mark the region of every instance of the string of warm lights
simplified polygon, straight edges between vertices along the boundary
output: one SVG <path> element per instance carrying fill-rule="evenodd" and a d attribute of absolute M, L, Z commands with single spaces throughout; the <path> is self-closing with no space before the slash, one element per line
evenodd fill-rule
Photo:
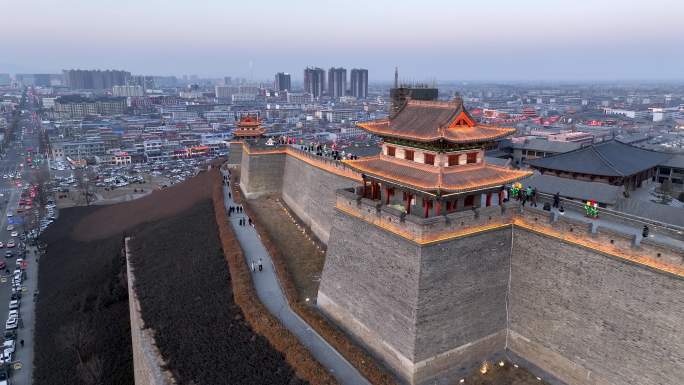
<path fill-rule="evenodd" d="M 316 249 L 319 253 L 324 254 L 323 250 L 317 242 L 306 232 L 306 228 L 300 225 L 299 223 L 283 203 L 280 199 L 276 199 L 276 201 L 281 208 L 288 217 L 293 224 L 299 229 L 297 230 L 302 232 L 302 233 Z"/>
<path fill-rule="evenodd" d="M 381 219 L 366 216 L 361 212 L 338 202 L 335 208 L 349 215 L 370 223 L 375 226 L 383 229 L 420 245 L 426 245 L 504 228 L 510 226 L 516 226 L 572 244 L 593 250 L 621 259 L 679 276 L 684 278 L 684 267 L 673 265 L 640 255 L 634 252 L 628 252 L 614 245 L 593 242 L 571 234 L 559 232 L 550 227 L 532 223 L 520 218 L 514 218 L 510 220 L 503 218 L 497 222 L 484 225 L 477 225 L 462 229 L 451 230 L 427 235 L 419 235 L 392 223 L 386 222 Z"/>

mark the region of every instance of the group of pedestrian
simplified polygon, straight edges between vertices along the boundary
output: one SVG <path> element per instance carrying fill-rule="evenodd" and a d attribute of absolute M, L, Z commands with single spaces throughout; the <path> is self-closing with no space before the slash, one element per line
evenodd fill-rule
<path fill-rule="evenodd" d="M 515 196 L 516 200 L 520 201 L 523 208 L 529 199 L 530 202 L 530 207 L 537 207 L 537 198 L 538 196 L 537 189 L 529 185 L 526 189 L 520 189 L 519 193 Z"/>
<path fill-rule="evenodd" d="M 246 226 L 248 225 L 254 227 L 254 222 L 249 217 L 239 218 L 239 225 L 242 226 Z"/>
<path fill-rule="evenodd" d="M 256 272 L 258 268 L 258 270 L 259 272 L 263 271 L 263 267 L 262 260 L 263 259 L 259 258 L 255 266 L 255 260 L 252 260 L 251 264 L 251 268 L 252 272 Z"/>
<path fill-rule="evenodd" d="M 243 210 L 242 206 L 238 205 L 234 206 L 230 205 L 232 206 L 229 206 L 228 215 L 230 216 L 233 214 L 238 213 L 242 213 L 243 211 Z"/>

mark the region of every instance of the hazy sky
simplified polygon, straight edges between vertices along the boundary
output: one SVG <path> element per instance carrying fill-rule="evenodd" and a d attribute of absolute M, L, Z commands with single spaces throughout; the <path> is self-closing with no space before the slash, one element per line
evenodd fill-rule
<path fill-rule="evenodd" d="M 481 0 L 477 1 L 435 0 L 406 1 L 400 0 L 237 0 L 0 0 L 0 72 L 58 72 L 65 68 L 125 69 L 136 74 L 192 74 L 215 77 L 228 75 L 259 79 L 271 78 L 275 71 L 289 72 L 300 81 L 305 65 L 368 68 L 370 81 L 392 79 L 394 65 L 400 66 L 400 76 L 405 80 L 553 80 L 684 79 L 684 0 Z"/>

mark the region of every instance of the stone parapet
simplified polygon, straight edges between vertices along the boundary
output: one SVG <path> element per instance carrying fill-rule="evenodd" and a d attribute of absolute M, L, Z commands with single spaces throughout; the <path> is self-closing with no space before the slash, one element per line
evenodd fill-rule
<path fill-rule="evenodd" d="M 484 231 L 500 228 L 511 224 L 517 203 L 509 201 L 502 206 L 494 206 L 478 208 L 471 210 L 456 212 L 436 217 L 422 218 L 412 214 L 407 214 L 391 206 L 384 205 L 380 202 L 360 197 L 351 189 L 338 190 L 336 208 L 341 211 L 366 221 L 393 233 L 419 244 L 427 244 Z"/>
<path fill-rule="evenodd" d="M 132 343 L 134 374 L 134 381 L 136 385 L 173 385 L 177 383 L 171 372 L 165 369 L 167 365 L 161 355 L 154 341 L 153 329 L 146 328 L 142 318 L 140 304 L 135 289 L 135 278 L 133 269 L 130 263 L 128 247 L 128 239 L 126 239 L 126 257 L 127 279 Z"/>

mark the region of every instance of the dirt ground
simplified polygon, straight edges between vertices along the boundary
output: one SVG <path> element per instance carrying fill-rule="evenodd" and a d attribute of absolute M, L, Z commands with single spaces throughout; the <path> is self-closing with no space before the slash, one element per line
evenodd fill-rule
<path fill-rule="evenodd" d="M 266 228 L 268 235 L 284 258 L 297 290 L 299 300 L 304 302 L 307 297 L 312 300 L 316 297 L 325 259 L 325 252 L 324 245 L 317 240 L 307 227 L 300 222 L 293 213 L 289 212 L 282 200 L 276 196 L 267 196 L 246 202 L 257 217 L 256 220 Z"/>
<path fill-rule="evenodd" d="M 110 190 L 105 190 L 105 188 L 93 186 L 91 192 L 93 195 L 90 200 L 90 204 L 99 204 L 97 205 L 117 203 L 137 199 L 147 195 L 156 190 L 160 190 L 165 185 L 170 185 L 168 178 L 157 176 L 152 176 L 146 175 L 144 183 L 140 184 L 136 183 L 123 187 Z M 63 208 L 86 205 L 85 196 L 78 188 L 70 188 L 69 193 L 56 193 L 56 203 L 58 208 Z"/>
<path fill-rule="evenodd" d="M 209 172 L 202 172 L 197 176 L 186 181 L 165 189 L 157 190 L 139 199 L 118 204 L 103 207 L 85 218 L 73 228 L 72 236 L 77 239 L 87 241 L 106 237 L 113 233 L 120 233 L 132 227 L 145 222 L 150 222 L 172 216 L 193 206 L 199 201 L 209 199 L 211 194 L 212 175 L 218 170 L 213 170 Z"/>

